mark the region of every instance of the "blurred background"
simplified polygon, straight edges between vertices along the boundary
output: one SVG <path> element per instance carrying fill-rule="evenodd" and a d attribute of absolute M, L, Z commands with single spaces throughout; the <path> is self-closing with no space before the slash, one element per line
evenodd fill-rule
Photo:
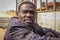
<path fill-rule="evenodd" d="M 36 22 L 41 26 L 44 27 L 48 28 L 52 28 L 52 29 L 57 31 L 60 32 L 60 0 L 0 0 L 0 40 L 3 40 L 4 35 L 6 30 L 6 28 L 11 17 L 16 17 L 17 15 L 18 10 L 17 12 L 18 8 L 18 6 L 21 2 L 25 1 L 29 1 L 33 2 L 36 6 L 37 7 L 36 12 L 37 12 L 36 17 L 37 17 L 35 21 Z"/>

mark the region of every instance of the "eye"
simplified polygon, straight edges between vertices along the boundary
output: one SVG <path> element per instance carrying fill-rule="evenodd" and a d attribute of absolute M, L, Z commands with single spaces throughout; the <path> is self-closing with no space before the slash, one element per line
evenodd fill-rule
<path fill-rule="evenodd" d="M 25 10 L 21 13 L 25 14 L 29 13 L 33 15 L 35 15 L 35 11 L 29 11 Z"/>
<path fill-rule="evenodd" d="M 29 12 L 27 11 L 23 11 L 24 14 L 27 14 Z"/>
<path fill-rule="evenodd" d="M 35 13 L 35 11 L 30 11 L 30 13 L 34 15 Z"/>

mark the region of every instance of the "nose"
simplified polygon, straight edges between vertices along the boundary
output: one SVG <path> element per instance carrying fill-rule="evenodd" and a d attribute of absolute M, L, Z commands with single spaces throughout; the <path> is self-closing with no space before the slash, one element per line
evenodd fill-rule
<path fill-rule="evenodd" d="M 26 15 L 27 17 L 31 17 L 33 15 L 31 13 L 27 13 Z"/>

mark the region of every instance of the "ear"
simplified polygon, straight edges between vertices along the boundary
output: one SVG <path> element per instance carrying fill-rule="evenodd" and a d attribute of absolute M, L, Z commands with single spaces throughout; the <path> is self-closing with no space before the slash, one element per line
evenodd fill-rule
<path fill-rule="evenodd" d="M 16 10 L 16 14 L 18 17 L 18 12 Z"/>
<path fill-rule="evenodd" d="M 36 18 L 37 16 L 37 11 L 35 14 Z"/>
<path fill-rule="evenodd" d="M 35 14 L 35 22 L 37 22 L 37 11 Z"/>
<path fill-rule="evenodd" d="M 20 14 L 18 11 L 16 14 L 19 18 Z"/>

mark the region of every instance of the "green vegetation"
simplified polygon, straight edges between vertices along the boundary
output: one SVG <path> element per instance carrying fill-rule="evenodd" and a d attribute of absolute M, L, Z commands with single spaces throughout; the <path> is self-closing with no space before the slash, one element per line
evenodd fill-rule
<path fill-rule="evenodd" d="M 8 28 L 5 26 L 0 26 L 0 28 L 4 29 Z"/>

